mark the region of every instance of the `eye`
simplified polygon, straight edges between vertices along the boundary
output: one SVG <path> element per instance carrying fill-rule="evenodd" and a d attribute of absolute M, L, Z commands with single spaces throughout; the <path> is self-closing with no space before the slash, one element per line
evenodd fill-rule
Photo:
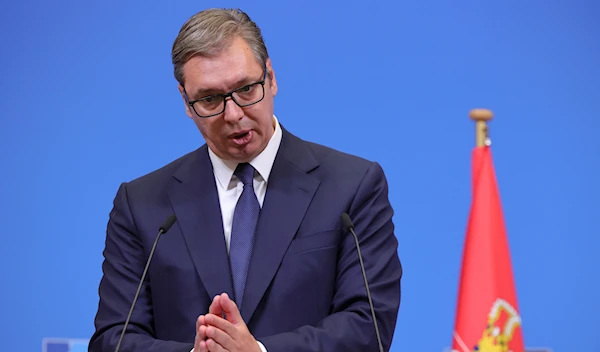
<path fill-rule="evenodd" d="M 204 103 L 212 103 L 215 99 L 215 97 L 213 96 L 207 96 L 209 97 L 205 97 L 200 100 Z"/>
<path fill-rule="evenodd" d="M 239 92 L 245 93 L 249 92 L 253 89 L 254 85 L 248 85 L 246 86 L 245 86 L 241 88 L 240 88 Z"/>

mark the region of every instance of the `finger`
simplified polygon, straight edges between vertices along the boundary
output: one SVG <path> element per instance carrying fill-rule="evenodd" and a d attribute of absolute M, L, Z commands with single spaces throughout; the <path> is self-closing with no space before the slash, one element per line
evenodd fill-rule
<path fill-rule="evenodd" d="M 223 347 L 214 340 L 210 339 L 209 338 L 206 342 L 206 345 L 208 349 L 208 351 L 213 352 L 227 352 Z"/>
<path fill-rule="evenodd" d="M 197 337 L 201 340 L 206 340 L 207 334 L 206 336 L 207 327 L 206 325 L 201 325 L 197 331 Z"/>
<path fill-rule="evenodd" d="M 213 340 L 215 342 L 226 350 L 231 351 L 234 347 L 234 341 L 232 337 L 222 330 L 214 326 L 209 326 L 206 330 L 207 341 Z"/>
<path fill-rule="evenodd" d="M 222 308 L 220 303 L 221 297 L 218 295 L 214 297 L 212 302 L 209 308 L 209 313 L 220 316 L 222 315 Z"/>
<path fill-rule="evenodd" d="M 196 335 L 199 340 L 205 340 L 206 338 L 205 332 L 206 330 L 206 322 L 205 317 L 206 316 L 202 315 L 198 317 L 196 324 Z"/>
<path fill-rule="evenodd" d="M 197 348 L 199 352 L 209 352 L 209 349 L 207 345 L 206 341 L 200 341 Z M 194 351 L 195 352 L 197 352 L 195 346 Z"/>
<path fill-rule="evenodd" d="M 214 327 L 221 330 L 231 337 L 231 338 L 235 340 L 237 336 L 237 330 L 233 324 L 226 320 L 220 317 L 215 315 L 209 314 L 205 318 L 208 325 Z"/>
<path fill-rule="evenodd" d="M 221 306 L 223 310 L 226 315 L 227 321 L 232 322 L 230 323 L 235 324 L 244 323 L 242 318 L 239 310 L 236 304 L 229 297 L 226 292 L 221 295 Z"/>
<path fill-rule="evenodd" d="M 202 325 L 206 325 L 205 318 L 204 320 L 204 315 L 200 315 L 197 319 L 196 324 L 196 331 L 198 331 L 199 327 Z"/>
<path fill-rule="evenodd" d="M 206 324 L 204 316 L 199 316 L 196 323 L 196 333 L 194 351 L 203 352 L 207 352 L 208 350 L 205 345 L 204 341 L 206 338 Z M 200 348 L 200 343 L 204 343 L 204 348 Z"/>

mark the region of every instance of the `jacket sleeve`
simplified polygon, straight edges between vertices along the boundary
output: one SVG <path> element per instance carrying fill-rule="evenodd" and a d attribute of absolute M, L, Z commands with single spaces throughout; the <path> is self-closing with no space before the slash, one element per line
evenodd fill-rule
<path fill-rule="evenodd" d="M 397 251 L 398 245 L 392 220 L 393 210 L 388 198 L 388 185 L 384 174 L 379 164 L 372 163 L 357 189 L 348 211 L 355 227 L 355 232 L 358 238 L 384 350 L 389 351 L 394 333 L 400 302 L 402 268 Z M 265 337 L 257 336 L 269 352 L 298 352 L 329 351 L 362 352 L 379 350 L 354 237 L 349 234 L 343 239 L 337 265 L 336 289 L 332 304 L 332 313 L 314 326 L 304 326 L 290 332 Z"/>
<path fill-rule="evenodd" d="M 103 275 L 99 287 L 99 304 L 95 320 L 95 332 L 89 341 L 89 352 L 101 352 L 114 351 L 119 339 L 142 275 L 150 248 L 144 248 L 129 208 L 127 193 L 127 183 L 122 183 L 117 192 L 107 226 L 105 248 L 103 252 L 104 260 L 102 266 Z M 193 349 L 193 343 L 187 343 L 159 340 L 155 338 L 153 328 L 153 316 L 148 282 L 146 277 L 146 281 L 142 287 L 126 332 L 120 347 L 120 351 L 137 352 L 188 352 Z"/>

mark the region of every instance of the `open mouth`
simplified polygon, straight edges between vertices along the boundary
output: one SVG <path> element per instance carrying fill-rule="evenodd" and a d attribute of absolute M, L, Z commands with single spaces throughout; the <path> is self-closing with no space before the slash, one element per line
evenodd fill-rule
<path fill-rule="evenodd" d="M 252 137 L 252 130 L 248 130 L 250 131 L 246 131 L 239 133 L 237 133 L 230 135 L 231 140 L 236 144 L 239 145 L 243 145 L 249 143 Z"/>
<path fill-rule="evenodd" d="M 232 135 L 232 138 L 235 139 L 239 139 L 243 138 L 249 134 L 249 131 L 248 131 L 241 133 Z"/>

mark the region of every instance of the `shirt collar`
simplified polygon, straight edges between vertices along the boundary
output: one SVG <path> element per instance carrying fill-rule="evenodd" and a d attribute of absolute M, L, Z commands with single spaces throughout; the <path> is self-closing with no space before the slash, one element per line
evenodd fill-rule
<path fill-rule="evenodd" d="M 278 150 L 282 139 L 282 130 L 276 116 L 273 116 L 273 121 L 275 126 L 275 130 L 270 140 L 264 150 L 257 156 L 249 162 L 263 179 L 268 183 L 268 179 Z M 215 176 L 221 186 L 227 189 L 229 185 L 238 164 L 238 162 L 222 159 L 215 154 L 209 147 L 209 156 L 212 163 Z"/>

